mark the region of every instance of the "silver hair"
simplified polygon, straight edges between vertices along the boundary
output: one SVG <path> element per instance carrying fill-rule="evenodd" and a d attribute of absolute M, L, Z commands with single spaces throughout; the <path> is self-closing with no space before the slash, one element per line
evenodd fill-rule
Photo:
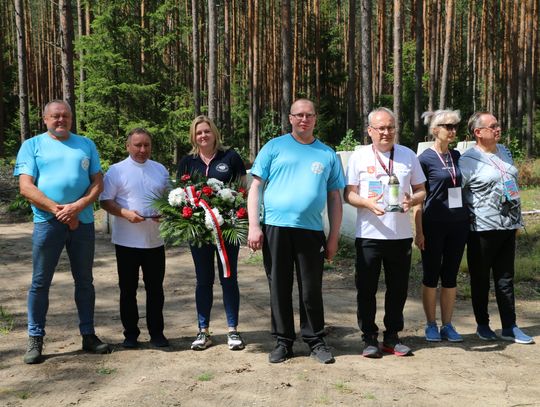
<path fill-rule="evenodd" d="M 44 106 L 43 111 L 43 117 L 45 117 L 51 105 L 56 104 L 60 104 L 65 106 L 72 115 L 72 111 L 71 107 L 67 101 L 59 99 L 55 99 L 50 101 Z"/>
<path fill-rule="evenodd" d="M 474 131 L 476 128 L 483 127 L 482 116 L 485 115 L 492 115 L 492 113 L 487 111 L 480 111 L 476 112 L 469 118 L 467 126 L 470 135 L 474 136 Z"/>
<path fill-rule="evenodd" d="M 395 113 L 391 110 L 385 107 L 380 107 L 371 111 L 368 115 L 368 126 L 371 126 L 372 119 L 375 114 L 382 112 L 386 113 L 391 116 L 395 124 L 396 120 L 396 118 Z"/>
<path fill-rule="evenodd" d="M 460 111 L 458 110 L 444 109 L 433 111 L 427 111 L 423 113 L 421 117 L 424 121 L 424 125 L 428 126 L 428 130 L 429 134 L 433 136 L 433 129 L 441 124 L 456 124 L 460 122 L 461 118 Z"/>

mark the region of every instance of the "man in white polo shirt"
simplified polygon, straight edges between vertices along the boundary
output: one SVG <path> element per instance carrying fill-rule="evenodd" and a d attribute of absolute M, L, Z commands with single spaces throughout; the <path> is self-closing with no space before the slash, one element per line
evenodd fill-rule
<path fill-rule="evenodd" d="M 151 136 L 145 129 L 137 128 L 129 133 L 126 143 L 129 158 L 111 166 L 104 179 L 104 190 L 100 197 L 100 205 L 113 216 L 112 241 L 115 245 L 120 291 L 120 312 L 125 338 L 123 346 L 127 348 L 135 348 L 139 345 L 137 339 L 140 333 L 138 326 L 139 315 L 136 297 L 139 277 L 139 268 L 141 268 L 146 292 L 146 318 L 151 344 L 158 347 L 165 347 L 170 344 L 164 335 L 163 306 L 164 302 L 163 283 L 165 271 L 165 255 L 163 239 L 160 237 L 156 213 L 151 206 L 153 197 L 161 195 L 167 187 L 169 175 L 164 166 L 150 159 L 151 149 Z"/>
<path fill-rule="evenodd" d="M 368 117 L 368 131 L 372 144 L 363 147 L 352 155 L 348 163 L 347 176 L 347 184 L 344 195 L 346 202 L 357 208 L 356 241 L 356 270 L 355 279 L 357 290 L 357 315 L 359 326 L 363 334 L 364 347 L 362 355 L 369 358 L 378 358 L 383 357 L 378 342 L 379 328 L 375 322 L 376 312 L 376 296 L 381 266 L 384 266 L 386 288 L 383 342 L 382 349 L 386 352 L 401 356 L 412 355 L 411 349 L 400 341 L 398 334 L 404 328 L 403 311 L 407 296 L 409 272 L 411 263 L 412 230 L 409 209 L 423 201 L 426 195 L 424 184 L 426 179 L 415 153 L 406 147 L 395 144 L 396 122 L 394 113 L 389 109 L 382 107 L 371 112 Z M 388 185 L 397 181 L 401 190 L 394 195 L 384 191 L 390 191 Z"/>

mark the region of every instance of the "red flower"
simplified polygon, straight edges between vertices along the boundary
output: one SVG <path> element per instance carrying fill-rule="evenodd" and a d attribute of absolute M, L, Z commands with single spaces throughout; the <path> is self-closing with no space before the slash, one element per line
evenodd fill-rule
<path fill-rule="evenodd" d="M 247 196 L 247 192 L 245 188 L 240 188 L 239 187 L 238 192 L 242 194 L 244 198 Z"/>
<path fill-rule="evenodd" d="M 182 175 L 180 179 L 181 179 L 181 181 L 185 182 L 191 179 L 191 176 L 189 174 L 185 174 L 183 175 Z"/>
<path fill-rule="evenodd" d="M 189 207 L 183 207 L 182 210 L 182 217 L 185 219 L 189 219 L 191 218 L 193 214 L 193 210 Z"/>
<path fill-rule="evenodd" d="M 209 197 L 213 195 L 213 191 L 211 187 L 208 186 L 204 186 L 202 189 L 202 193 L 207 196 Z"/>
<path fill-rule="evenodd" d="M 243 219 L 247 217 L 247 212 L 245 208 L 241 207 L 241 208 L 237 210 L 236 214 L 239 219 Z"/>

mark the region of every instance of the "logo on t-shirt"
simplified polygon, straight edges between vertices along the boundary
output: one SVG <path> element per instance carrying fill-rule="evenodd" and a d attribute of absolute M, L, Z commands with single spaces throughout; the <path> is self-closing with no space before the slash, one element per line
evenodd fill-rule
<path fill-rule="evenodd" d="M 323 173 L 324 169 L 324 165 L 322 163 L 318 162 L 313 162 L 311 166 L 311 171 L 315 174 L 319 174 Z"/>
<path fill-rule="evenodd" d="M 225 163 L 220 163 L 216 166 L 216 170 L 219 172 L 224 173 L 229 171 L 229 166 Z"/>
<path fill-rule="evenodd" d="M 86 171 L 87 171 L 89 167 L 90 163 L 90 161 L 86 156 L 81 162 L 81 166 L 85 172 Z"/>
<path fill-rule="evenodd" d="M 368 166 L 367 168 L 367 172 L 370 174 L 374 174 L 375 172 L 375 166 Z"/>

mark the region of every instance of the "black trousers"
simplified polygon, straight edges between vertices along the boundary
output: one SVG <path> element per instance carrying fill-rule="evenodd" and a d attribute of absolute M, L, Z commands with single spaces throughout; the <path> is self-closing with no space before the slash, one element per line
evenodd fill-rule
<path fill-rule="evenodd" d="M 162 334 L 164 329 L 163 310 L 164 300 L 163 283 L 165 271 L 165 253 L 164 246 L 149 249 L 133 248 L 115 245 L 120 291 L 120 314 L 125 337 L 136 339 L 140 333 L 138 326 L 139 315 L 137 302 L 136 298 L 139 278 L 139 271 L 141 267 L 146 294 L 146 320 L 149 333 L 151 337 Z"/>
<path fill-rule="evenodd" d="M 358 324 L 363 334 L 363 339 L 378 335 L 378 327 L 375 321 L 377 305 L 376 296 L 381 269 L 381 265 L 384 266 L 385 281 L 386 287 L 384 324 L 386 329 L 384 335 L 387 336 L 396 334 L 403 329 L 404 324 L 403 315 L 403 309 L 407 298 L 408 288 L 408 283 L 411 261 L 411 250 L 412 238 L 405 239 L 391 240 L 357 238 L 355 242 L 357 254 L 355 280 L 357 291 L 357 314 Z"/>
<path fill-rule="evenodd" d="M 494 231 L 470 232 L 467 245 L 467 259 L 470 276 L 472 303 L 477 325 L 489 325 L 488 303 L 490 284 L 490 275 L 492 270 L 497 304 L 503 329 L 512 327 L 516 322 L 514 287 L 514 267 L 516 234 L 516 230 L 492 230 Z"/>
<path fill-rule="evenodd" d="M 440 278 L 442 287 L 447 288 L 455 288 L 457 284 L 457 276 L 462 258 L 469 230 L 469 221 L 434 222 L 423 219 L 423 230 L 425 238 L 425 249 L 421 251 L 423 270 L 423 284 L 427 287 L 436 288 Z"/>
<path fill-rule="evenodd" d="M 278 341 L 290 346 L 296 338 L 294 322 L 292 295 L 295 268 L 298 285 L 301 337 L 312 348 L 323 341 L 324 331 L 324 311 L 322 293 L 322 280 L 324 260 L 324 251 L 326 242 L 324 232 L 297 228 L 283 227 L 265 225 L 263 229 L 264 235 L 263 253 L 265 270 L 267 275 L 270 292 L 271 310 L 271 333 Z"/>

